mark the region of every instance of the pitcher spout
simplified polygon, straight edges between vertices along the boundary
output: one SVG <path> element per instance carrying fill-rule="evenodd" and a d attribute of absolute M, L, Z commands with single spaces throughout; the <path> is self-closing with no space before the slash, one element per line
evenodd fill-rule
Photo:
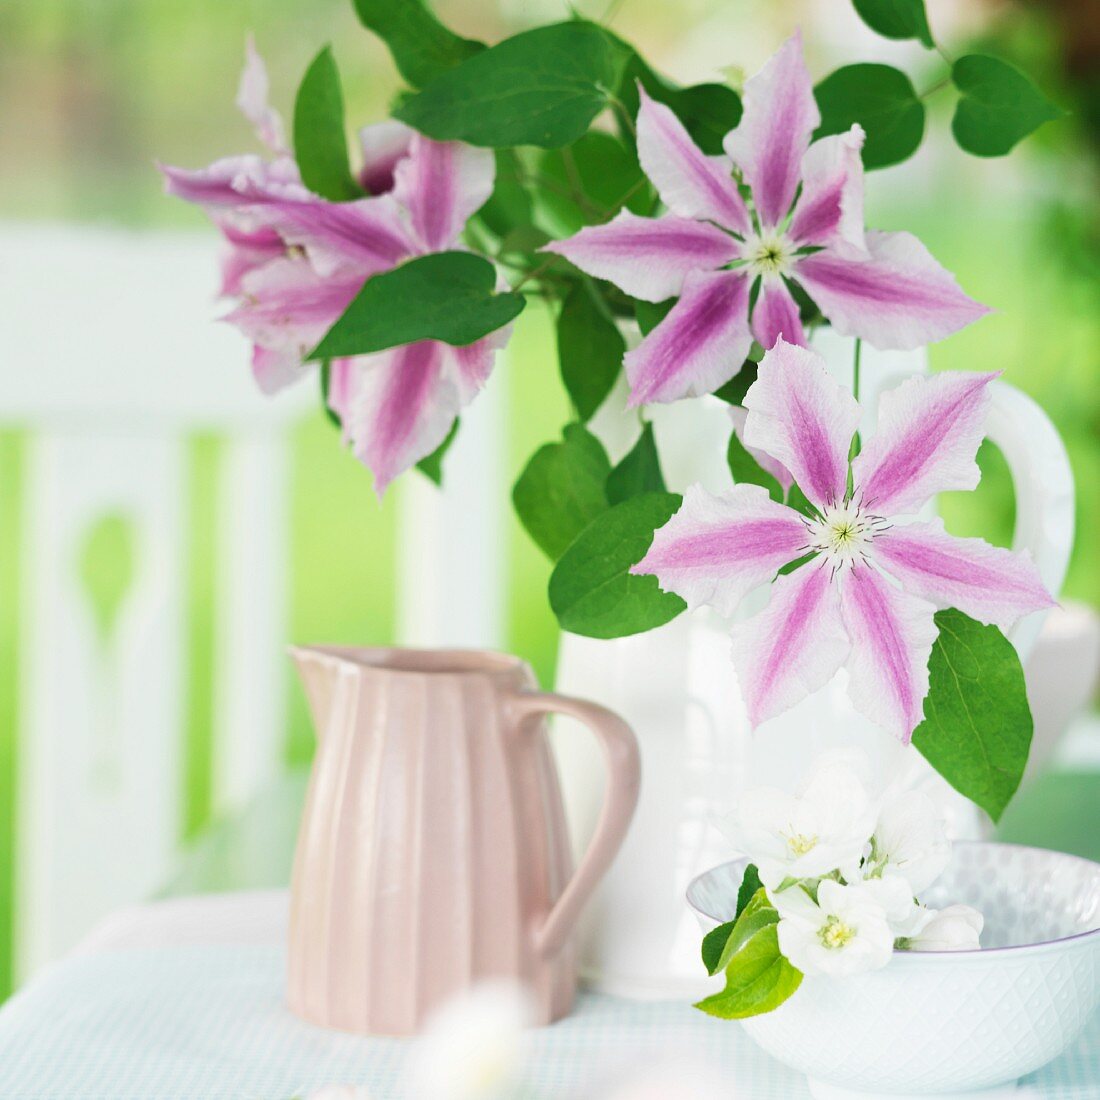
<path fill-rule="evenodd" d="M 303 646 L 291 646 L 289 653 L 296 667 L 305 692 L 316 735 L 319 741 L 327 726 L 340 668 L 344 661 L 340 654 L 327 647 Z"/>

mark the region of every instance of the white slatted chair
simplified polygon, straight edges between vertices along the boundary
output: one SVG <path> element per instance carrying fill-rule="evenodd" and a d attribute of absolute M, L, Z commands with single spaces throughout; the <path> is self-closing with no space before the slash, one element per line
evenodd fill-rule
<path fill-rule="evenodd" d="M 285 741 L 287 426 L 316 402 L 316 390 L 306 383 L 272 401 L 259 395 L 248 374 L 246 344 L 227 326 L 214 323 L 215 234 L 144 232 L 62 226 L 0 225 L 0 287 L 7 357 L 0 375 L 0 426 L 30 429 L 22 498 L 21 659 L 16 889 L 17 974 L 22 976 L 72 946 L 104 913 L 155 891 L 170 875 L 180 840 L 186 644 L 187 444 L 194 432 L 214 432 L 225 439 L 218 494 L 214 709 L 213 810 L 217 813 L 240 807 L 266 785 L 281 764 Z M 473 407 L 447 461 L 448 487 L 442 495 L 417 475 L 402 481 L 397 617 L 399 640 L 409 644 L 501 644 L 504 576 L 503 382 L 500 371 Z M 82 549 L 104 521 L 124 524 L 134 537 L 135 569 L 105 648 L 79 572 Z"/>

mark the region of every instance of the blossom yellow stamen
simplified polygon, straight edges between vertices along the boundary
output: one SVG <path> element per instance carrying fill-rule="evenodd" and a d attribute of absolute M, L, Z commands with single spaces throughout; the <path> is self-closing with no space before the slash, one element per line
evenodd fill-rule
<path fill-rule="evenodd" d="M 856 935 L 856 929 L 834 916 L 830 916 L 825 924 L 818 933 L 821 943 L 827 948 L 835 950 L 844 948 Z"/>
<path fill-rule="evenodd" d="M 818 836 L 807 836 L 803 834 L 795 834 L 787 837 L 788 846 L 793 855 L 800 856 L 804 855 L 814 849 L 818 842 Z"/>

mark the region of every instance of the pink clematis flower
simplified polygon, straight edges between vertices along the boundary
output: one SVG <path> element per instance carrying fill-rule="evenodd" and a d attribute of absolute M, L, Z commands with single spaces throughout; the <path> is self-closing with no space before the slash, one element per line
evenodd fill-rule
<path fill-rule="evenodd" d="M 914 515 L 936 492 L 975 488 L 980 476 L 975 457 L 983 432 L 991 374 L 952 372 L 906 381 L 880 398 L 877 431 L 851 465 L 852 491 L 848 491 L 850 443 L 860 421 L 861 407 L 828 373 L 819 355 L 781 340 L 766 355 L 746 396 L 745 444 L 766 453 L 788 470 L 815 510 L 812 518 L 770 499 L 765 489 L 744 483 L 717 497 L 692 486 L 677 514 L 655 534 L 649 553 L 631 572 L 655 575 L 664 589 L 676 592 L 692 606 L 707 604 L 730 616 L 749 591 L 772 581 L 769 606 L 733 629 L 733 658 L 745 703 L 754 726 L 792 707 L 847 666 L 851 698 L 859 711 L 906 743 L 921 720 L 937 609 L 951 607 L 1005 630 L 1020 617 L 1053 604 L 1030 558 L 975 539 L 947 535 L 941 522 L 897 521 Z M 792 572 L 776 577 L 779 568 L 810 555 L 810 559 Z"/>
<path fill-rule="evenodd" d="M 494 182 L 493 153 L 455 143 L 436 143 L 398 122 L 388 121 L 360 130 L 361 166 L 358 179 L 370 197 L 336 205 L 308 192 L 285 145 L 283 120 L 268 104 L 268 82 L 263 63 L 250 40 L 236 103 L 273 157 L 229 157 L 197 172 L 162 166 L 168 192 L 203 206 L 231 246 L 223 262 L 221 293 L 239 303 L 224 319 L 238 327 L 253 343 L 252 368 L 260 389 L 271 394 L 316 369 L 303 359 L 342 314 L 368 278 L 418 255 L 455 248 L 468 218 L 487 200 Z M 329 399 L 357 456 L 374 472 L 376 491 L 442 444 L 461 409 L 471 401 L 490 374 L 495 353 L 511 331 L 505 328 L 465 348 L 428 341 L 332 363 Z"/>
<path fill-rule="evenodd" d="M 725 156 L 708 157 L 698 149 L 672 111 L 640 91 L 636 141 L 640 163 L 669 212 L 653 220 L 624 211 L 608 224 L 585 228 L 569 239 L 546 246 L 588 273 L 611 282 L 635 298 L 654 302 L 679 297 L 669 315 L 624 359 L 633 405 L 711 393 L 739 371 L 754 337 L 767 350 L 781 336 L 798 345 L 807 342 L 790 282 L 798 282 L 840 334 L 860 337 L 881 349 L 910 349 L 943 338 L 981 317 L 988 310 L 962 293 L 955 280 L 911 234 L 863 231 L 862 128 L 810 142 L 821 121 L 796 33 L 745 86 L 743 120 L 724 140 Z M 732 173 L 735 167 L 752 197 L 750 210 Z"/>
<path fill-rule="evenodd" d="M 404 154 L 394 165 L 392 191 L 382 196 L 346 204 L 279 202 L 265 204 L 260 217 L 301 253 L 317 274 L 315 285 L 303 284 L 281 299 L 284 353 L 298 356 L 314 346 L 355 295 L 366 277 L 415 256 L 461 247 L 460 236 L 469 217 L 490 197 L 496 169 L 491 151 L 413 135 Z M 446 438 L 458 414 L 474 398 L 491 373 L 496 351 L 509 339 L 509 326 L 462 348 L 429 340 L 333 362 L 329 400 L 357 457 L 372 470 L 380 495 L 393 478 L 435 450 Z M 254 325 L 267 326 L 271 314 L 262 299 L 244 305 L 232 319 L 255 337 L 275 335 Z"/>

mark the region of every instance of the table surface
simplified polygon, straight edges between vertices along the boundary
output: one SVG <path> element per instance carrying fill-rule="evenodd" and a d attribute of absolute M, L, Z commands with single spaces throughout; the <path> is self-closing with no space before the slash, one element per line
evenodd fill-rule
<path fill-rule="evenodd" d="M 294 1018 L 283 1004 L 284 952 L 287 900 L 284 890 L 170 899 L 122 912 L 110 919 L 70 957 L 50 967 L 0 1010 L 0 1097 L 22 1100 L 284 1100 L 327 1084 L 366 1084 L 373 1100 L 401 1100 L 403 1070 L 413 1048 L 408 1040 L 361 1038 L 317 1029 Z M 731 1086 L 720 1100 L 808 1100 L 805 1082 L 757 1049 L 738 1025 L 710 1019 L 681 1003 L 629 1001 L 583 993 L 572 1017 L 532 1033 L 525 1097 L 541 1100 L 607 1096 L 603 1083 L 642 1065 L 704 1064 Z M 1017 1100 L 1098 1100 L 1100 1096 L 1100 1014 L 1073 1048 L 1056 1062 L 1024 1080 Z"/>

